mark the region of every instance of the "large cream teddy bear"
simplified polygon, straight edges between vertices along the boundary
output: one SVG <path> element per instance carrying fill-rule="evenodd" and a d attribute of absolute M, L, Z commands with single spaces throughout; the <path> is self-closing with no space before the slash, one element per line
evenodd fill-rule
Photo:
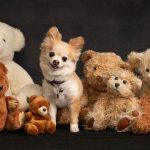
<path fill-rule="evenodd" d="M 20 65 L 13 61 L 15 51 L 16 52 L 18 52 L 24 47 L 25 43 L 25 39 L 23 33 L 18 29 L 12 27 L 7 24 L 0 22 L 0 62 L 4 63 L 6 67 L 8 70 L 9 88 L 6 95 L 11 95 L 15 97 L 19 100 L 21 109 L 25 110 L 28 108 L 28 104 L 26 100 L 26 98 L 31 96 L 32 95 L 41 95 L 41 87 L 35 84 L 30 76 L 26 71 L 26 70 L 21 67 Z"/>

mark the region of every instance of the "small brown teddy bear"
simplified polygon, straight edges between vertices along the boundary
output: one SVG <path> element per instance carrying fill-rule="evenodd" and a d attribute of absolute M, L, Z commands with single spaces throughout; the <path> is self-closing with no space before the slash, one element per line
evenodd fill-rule
<path fill-rule="evenodd" d="M 29 99 L 29 110 L 26 114 L 26 122 L 24 128 L 26 133 L 30 135 L 35 135 L 44 133 L 48 133 L 53 134 L 56 130 L 56 125 L 51 120 L 51 118 L 48 113 L 49 111 L 49 103 L 44 97 L 40 96 L 31 96 Z"/>
<path fill-rule="evenodd" d="M 143 111 L 143 115 L 139 118 L 137 120 L 135 124 L 134 123 L 132 129 L 134 133 L 144 133 L 142 134 L 150 133 L 150 49 L 148 49 L 145 51 L 140 53 L 136 52 L 131 52 L 128 56 L 128 62 L 130 63 L 133 70 L 138 70 L 140 78 L 141 78 L 142 82 L 142 86 L 141 90 L 137 93 L 137 95 L 140 99 L 141 110 Z"/>
<path fill-rule="evenodd" d="M 7 76 L 7 70 L 5 66 L 1 63 L 0 64 L 0 131 L 4 129 L 7 130 L 14 130 L 19 129 L 23 126 L 24 120 L 25 119 L 24 112 L 19 111 L 18 108 L 18 101 L 12 97 L 6 96 L 5 95 L 6 91 L 7 92 L 9 86 L 9 82 Z"/>
<path fill-rule="evenodd" d="M 87 124 L 86 129 L 98 130 L 102 130 L 108 128 L 114 129 L 121 132 L 124 131 L 129 131 L 132 124 L 137 118 L 141 113 L 138 101 L 134 95 L 135 92 L 140 88 L 142 83 L 140 79 L 137 78 L 134 74 L 127 70 L 123 69 L 120 69 L 116 71 L 113 71 L 111 76 L 110 77 L 107 82 L 107 92 L 105 93 L 101 93 L 101 94 L 98 101 L 94 104 L 93 110 L 87 114 L 86 118 L 90 120 Z"/>
<path fill-rule="evenodd" d="M 85 117 L 87 113 L 87 112 L 91 110 L 95 102 L 99 100 L 100 98 L 101 93 L 106 92 L 107 90 L 106 82 L 112 73 L 112 70 L 116 70 L 122 68 L 127 68 L 129 67 L 128 63 L 125 62 L 121 59 L 122 58 L 114 53 L 109 52 L 107 53 L 102 53 L 96 52 L 92 50 L 87 50 L 89 51 L 85 51 L 82 55 L 82 60 L 84 64 L 84 70 L 83 68 L 84 74 L 84 79 L 82 80 L 84 89 L 84 93 L 81 99 L 81 105 L 80 118 L 79 116 L 80 121 L 83 124 L 85 121 Z M 68 123 L 69 121 L 69 116 L 67 112 L 67 109 L 65 109 L 61 111 L 58 116 L 58 121 L 63 124 Z"/>

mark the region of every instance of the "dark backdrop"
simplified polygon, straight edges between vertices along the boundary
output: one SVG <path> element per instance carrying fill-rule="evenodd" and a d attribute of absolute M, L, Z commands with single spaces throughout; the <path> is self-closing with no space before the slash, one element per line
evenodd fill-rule
<path fill-rule="evenodd" d="M 35 82 L 41 84 L 42 76 L 39 65 L 39 55 L 40 53 L 39 46 L 47 31 L 53 25 L 57 26 L 62 33 L 64 41 L 67 41 L 71 38 L 80 35 L 84 36 L 86 43 L 84 49 L 93 49 L 97 51 L 112 51 L 122 56 L 125 60 L 127 55 L 132 50 L 143 51 L 150 46 L 150 0 L 0 0 L 0 21 L 5 22 L 15 27 L 19 28 L 24 32 L 26 40 L 26 45 L 22 52 L 15 55 L 15 61 L 25 68 L 33 78 Z M 5 133 L 0 134 L 0 149 L 11 149 L 20 150 L 41 149 L 45 150 L 54 149 L 107 149 L 150 149 L 150 140 L 149 135 L 143 136 L 139 136 L 128 133 L 118 133 L 110 131 L 94 132 L 81 131 L 79 134 L 70 134 L 68 128 L 60 127 L 54 136 L 44 135 L 43 136 L 31 137 L 24 135 L 23 132 Z M 82 63 L 79 61 L 77 72 L 82 78 Z"/>

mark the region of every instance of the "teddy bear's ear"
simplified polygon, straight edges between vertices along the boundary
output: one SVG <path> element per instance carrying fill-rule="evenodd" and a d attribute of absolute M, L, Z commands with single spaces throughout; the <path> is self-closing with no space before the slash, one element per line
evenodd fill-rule
<path fill-rule="evenodd" d="M 136 76 L 132 83 L 133 87 L 132 89 L 135 91 L 136 91 L 140 90 L 142 85 L 142 81 L 137 77 Z"/>
<path fill-rule="evenodd" d="M 128 62 L 124 62 L 120 64 L 120 66 L 123 70 L 124 69 L 132 71 L 131 63 L 130 65 Z"/>
<path fill-rule="evenodd" d="M 91 50 L 90 50 L 83 52 L 83 53 L 81 57 L 81 58 L 83 62 L 84 63 L 90 59 L 95 55 L 95 51 Z"/>
<path fill-rule="evenodd" d="M 62 36 L 57 27 L 53 26 L 54 27 L 51 27 L 48 31 L 46 35 L 51 41 L 60 41 L 62 38 Z"/>
<path fill-rule="evenodd" d="M 19 51 L 24 47 L 25 43 L 25 38 L 22 32 L 18 29 L 14 29 L 14 42 L 13 40 L 14 46 L 13 47 L 14 51 Z"/>
<path fill-rule="evenodd" d="M 0 62 L 0 69 L 2 69 L 2 70 L 6 75 L 8 71 L 4 64 Z"/>
<path fill-rule="evenodd" d="M 37 96 L 36 95 L 32 95 L 32 96 L 27 98 L 27 102 L 29 103 L 33 101 Z"/>
<path fill-rule="evenodd" d="M 137 68 L 139 66 L 141 59 L 142 61 L 143 53 L 133 52 L 135 51 L 131 52 L 128 56 L 128 61 L 130 65 L 131 63 L 132 68 Z"/>
<path fill-rule="evenodd" d="M 69 40 L 69 45 L 71 45 L 75 50 L 80 51 L 81 51 L 84 45 L 84 38 L 80 36 L 79 37 L 73 38 Z"/>

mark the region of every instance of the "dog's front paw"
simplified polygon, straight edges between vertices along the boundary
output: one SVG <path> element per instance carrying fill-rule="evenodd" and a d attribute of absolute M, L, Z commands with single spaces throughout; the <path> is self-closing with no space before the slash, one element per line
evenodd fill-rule
<path fill-rule="evenodd" d="M 74 133 L 79 132 L 79 129 L 78 124 L 70 124 L 70 131 Z"/>

